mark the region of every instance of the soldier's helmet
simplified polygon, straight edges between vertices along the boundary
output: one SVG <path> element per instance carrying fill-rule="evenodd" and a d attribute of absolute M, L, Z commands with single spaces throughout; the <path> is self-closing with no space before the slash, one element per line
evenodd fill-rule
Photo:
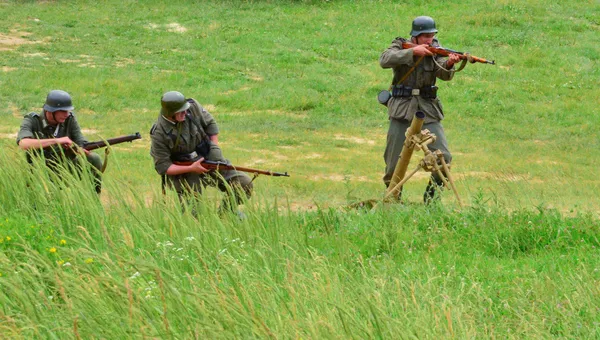
<path fill-rule="evenodd" d="M 419 16 L 413 20 L 412 25 L 412 29 L 410 33 L 411 37 L 415 37 L 423 33 L 437 33 L 438 31 L 436 28 L 435 22 L 432 17 L 426 16 Z"/>
<path fill-rule="evenodd" d="M 72 104 L 72 100 L 70 95 L 66 92 L 61 90 L 53 90 L 48 93 L 44 106 L 43 104 L 43 109 L 50 112 L 63 111 L 72 111 L 74 108 Z"/>
<path fill-rule="evenodd" d="M 186 99 L 183 94 L 177 91 L 171 91 L 164 93 L 161 99 L 161 115 L 168 118 L 172 117 L 175 113 L 187 110 L 190 106 L 189 102 Z"/>

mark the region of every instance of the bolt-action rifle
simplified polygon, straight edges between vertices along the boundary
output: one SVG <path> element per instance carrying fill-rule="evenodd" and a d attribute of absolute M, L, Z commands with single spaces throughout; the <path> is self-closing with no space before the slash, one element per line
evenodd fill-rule
<path fill-rule="evenodd" d="M 82 145 L 82 148 L 89 151 L 104 147 L 111 145 L 114 145 L 126 142 L 130 142 L 134 140 L 142 138 L 139 132 L 129 135 L 122 136 L 105 140 L 98 141 L 92 142 L 87 142 Z"/>
<path fill-rule="evenodd" d="M 201 162 L 202 166 L 208 170 L 213 170 L 217 171 L 222 170 L 235 170 L 250 173 L 257 175 L 261 174 L 266 175 L 278 177 L 282 176 L 285 177 L 291 177 L 286 171 L 285 173 L 275 172 L 268 170 L 261 170 L 252 168 L 236 166 L 225 162 L 205 160 Z M 179 165 L 190 165 L 196 161 L 200 158 L 196 156 L 194 160 L 177 161 L 173 161 L 174 164 Z"/>
<path fill-rule="evenodd" d="M 467 60 L 471 63 L 477 63 L 475 62 L 490 64 L 495 65 L 495 61 L 473 56 L 469 54 L 441 47 L 437 47 L 429 45 L 427 49 L 434 54 L 442 56 L 449 56 L 451 53 L 459 55 L 461 60 Z M 402 49 L 407 49 L 415 47 L 419 45 L 406 41 L 402 41 Z"/>
<path fill-rule="evenodd" d="M 61 153 L 63 152 L 69 158 L 75 157 L 76 155 L 81 153 L 81 149 L 89 151 L 105 147 L 110 145 L 114 145 L 126 142 L 130 142 L 134 140 L 142 138 L 139 132 L 129 135 L 122 136 L 114 138 L 92 142 L 85 142 L 82 146 L 78 146 L 74 144 L 70 147 L 65 149 L 62 149 Z M 42 152 L 46 158 L 52 158 L 51 154 L 58 152 L 54 145 L 43 149 Z M 105 149 L 105 158 L 102 167 L 103 168 L 99 170 L 103 173 L 106 169 L 108 163 L 108 159 L 109 149 Z"/>

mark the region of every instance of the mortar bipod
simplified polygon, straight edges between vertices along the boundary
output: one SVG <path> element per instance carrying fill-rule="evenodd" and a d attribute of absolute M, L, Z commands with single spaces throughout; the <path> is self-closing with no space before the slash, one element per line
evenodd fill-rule
<path fill-rule="evenodd" d="M 460 207 L 463 207 L 462 203 L 457 190 L 449 167 L 444 158 L 443 154 L 440 150 L 436 150 L 433 152 L 429 150 L 428 145 L 436 141 L 436 136 L 426 129 L 424 129 L 419 133 L 409 136 L 405 144 L 413 149 L 419 149 L 424 152 L 424 156 L 414 170 L 406 175 L 405 177 L 392 188 L 388 190 L 383 200 L 385 201 L 392 197 L 394 192 L 398 192 L 403 185 L 415 174 L 421 169 L 428 172 L 435 172 L 442 180 L 445 186 L 451 188 L 456 197 Z"/>

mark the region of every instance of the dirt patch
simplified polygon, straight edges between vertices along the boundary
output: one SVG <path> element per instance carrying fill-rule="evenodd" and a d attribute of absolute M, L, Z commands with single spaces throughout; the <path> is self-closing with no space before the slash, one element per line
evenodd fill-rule
<path fill-rule="evenodd" d="M 77 108 L 76 106 L 76 114 L 94 115 L 98 114 L 94 111 L 90 109 L 86 108 Z"/>
<path fill-rule="evenodd" d="M 8 34 L 4 34 L 0 33 L 0 50 L 12 50 L 21 45 L 30 44 L 35 44 L 40 42 L 34 41 L 26 39 L 26 37 L 32 34 L 28 32 L 20 32 L 15 30 L 11 30 Z"/>
<path fill-rule="evenodd" d="M 478 172 L 480 171 L 468 171 L 470 172 L 452 173 L 457 180 L 459 180 L 471 177 L 489 179 L 505 182 L 518 182 L 539 183 L 543 183 L 544 181 L 538 178 L 530 178 L 529 176 L 520 174 L 506 173 Z"/>
<path fill-rule="evenodd" d="M 333 137 L 337 140 L 343 140 L 358 144 L 362 144 L 375 145 L 375 141 L 373 140 L 369 140 L 353 136 L 344 136 L 340 134 L 337 134 Z"/>
<path fill-rule="evenodd" d="M 289 112 L 277 110 L 267 110 L 263 112 L 273 115 L 282 116 L 293 118 L 297 118 L 302 119 L 308 118 L 308 115 L 306 114 L 302 114 L 293 112 Z"/>
<path fill-rule="evenodd" d="M 302 158 L 307 159 L 316 159 L 323 158 L 323 155 L 318 153 L 313 153 L 311 154 L 307 154 L 302 157 Z"/>
<path fill-rule="evenodd" d="M 162 25 L 151 23 L 150 23 L 145 26 L 146 29 L 157 30 L 161 29 L 165 30 L 169 32 L 179 33 L 183 33 L 187 31 L 188 29 L 181 25 L 177 23 L 173 23 Z"/>
<path fill-rule="evenodd" d="M 212 104 L 207 104 L 205 105 L 201 104 L 202 107 L 206 110 L 210 112 L 215 110 L 216 108 L 216 106 Z"/>
<path fill-rule="evenodd" d="M 244 160 L 244 164 L 239 164 L 235 162 L 231 162 L 235 164 L 233 165 L 248 167 L 256 167 L 261 169 L 262 170 L 272 170 L 270 169 L 279 167 L 279 163 L 275 163 L 265 159 L 253 159 L 255 160 L 245 161 Z"/>
<path fill-rule="evenodd" d="M 220 112 L 220 114 L 235 116 L 249 116 L 259 114 L 264 114 L 264 113 L 276 116 L 284 116 L 290 118 L 300 119 L 304 119 L 308 118 L 308 114 L 301 114 L 292 112 L 288 112 L 277 110 L 262 110 L 260 111 L 236 111 L 224 112 Z"/>
<path fill-rule="evenodd" d="M 143 137 L 142 141 L 139 140 L 133 141 L 129 144 L 128 142 L 127 146 L 132 149 L 149 149 L 151 144 L 150 139 L 148 138 L 144 139 Z"/>
<path fill-rule="evenodd" d="M 289 205 L 289 210 L 293 212 L 298 212 L 313 211 L 317 210 L 317 206 L 312 202 L 304 201 L 306 202 L 290 202 Z M 288 207 L 286 206 L 279 209 L 281 210 L 279 211 L 284 210 Z"/>
<path fill-rule="evenodd" d="M 3 72 L 10 72 L 16 70 L 17 70 L 17 68 L 5 66 L 3 66 L 2 69 Z"/>
<path fill-rule="evenodd" d="M 343 182 L 347 181 L 352 182 L 371 182 L 373 183 L 377 181 L 370 179 L 365 176 L 344 175 L 340 174 L 320 174 L 318 175 L 309 176 L 309 180 L 318 181 L 326 181 Z"/>
<path fill-rule="evenodd" d="M 558 165 L 563 163 L 557 162 L 559 161 L 545 160 L 536 160 L 535 163 L 538 164 L 545 164 Z"/>
<path fill-rule="evenodd" d="M 82 133 L 86 135 L 94 134 L 98 134 L 99 131 L 94 129 L 87 129 L 83 128 L 85 129 L 81 129 Z"/>
<path fill-rule="evenodd" d="M 165 26 L 168 32 L 182 33 L 186 32 L 188 29 L 181 25 L 177 23 L 172 23 L 165 25 Z"/>
<path fill-rule="evenodd" d="M 160 110 L 160 103 L 159 103 L 156 108 L 151 109 L 147 108 L 126 108 L 122 109 L 122 113 L 125 114 L 129 114 L 138 115 L 141 113 L 145 114 L 155 112 L 158 114 Z"/>
<path fill-rule="evenodd" d="M 95 68 L 98 66 L 92 63 L 83 63 L 81 64 L 76 65 L 79 67 Z"/>
<path fill-rule="evenodd" d="M 48 54 L 39 52 L 37 53 L 26 53 L 21 55 L 24 57 L 40 57 L 48 59 L 47 56 L 47 55 Z"/>
<path fill-rule="evenodd" d="M 264 80 L 265 79 L 261 76 L 257 74 L 250 74 L 248 75 L 249 79 L 256 81 L 259 81 L 260 82 Z"/>
<path fill-rule="evenodd" d="M 116 62 L 115 63 L 114 65 L 118 68 L 122 67 L 126 67 L 126 66 L 135 64 L 135 62 L 133 59 L 127 58 L 122 58 L 122 59 Z"/>
<path fill-rule="evenodd" d="M 12 103 L 8 103 L 8 108 L 12 114 L 12 116 L 16 118 L 23 119 L 23 118 L 26 113 L 21 111 L 19 108 Z M 39 110 L 37 109 L 33 109 L 35 110 L 31 110 L 28 112 Z"/>
<path fill-rule="evenodd" d="M 485 178 L 489 178 L 494 177 L 492 173 L 487 172 L 471 171 L 467 171 L 469 172 L 464 172 L 458 173 L 450 172 L 458 179 L 463 179 L 468 177 Z"/>
<path fill-rule="evenodd" d="M 17 133 L 0 133 L 0 138 L 3 139 L 15 139 L 17 137 Z"/>
<path fill-rule="evenodd" d="M 243 87 L 239 89 L 233 90 L 229 90 L 223 93 L 224 95 L 228 95 L 233 94 L 244 91 L 247 91 L 251 89 L 250 87 L 246 86 Z"/>

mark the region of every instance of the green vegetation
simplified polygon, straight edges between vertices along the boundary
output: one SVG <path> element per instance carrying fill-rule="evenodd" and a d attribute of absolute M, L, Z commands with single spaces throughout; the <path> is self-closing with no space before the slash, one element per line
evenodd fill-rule
<path fill-rule="evenodd" d="M 596 1 L 427 1 L 412 0 L 400 3 L 388 1 L 123 1 L 5 2 L 0 5 L 1 88 L 0 107 L 0 335 L 10 338 L 450 338 L 600 338 L 600 234 L 597 165 L 600 161 L 599 104 L 600 7 Z M 378 91 L 388 87 L 392 75 L 378 66 L 378 56 L 396 36 L 407 36 L 412 18 L 424 13 L 437 19 L 442 45 L 498 61 L 498 66 L 470 65 L 452 81 L 438 83 L 446 114 L 444 124 L 454 158 L 453 171 L 466 208 L 459 210 L 454 197 L 446 191 L 441 205 L 425 208 L 420 201 L 427 177 L 422 173 L 405 185 L 406 205 L 382 205 L 372 211 L 342 209 L 352 202 L 382 196 L 383 153 L 387 126 L 386 110 L 374 99 Z M 246 221 L 216 214 L 220 193 L 211 189 L 198 206 L 198 218 L 180 210 L 173 195 L 163 196 L 149 154 L 149 129 L 158 115 L 161 93 L 175 89 L 202 102 L 219 121 L 224 154 L 236 164 L 291 173 L 292 178 L 257 178 L 255 196 L 245 205 Z M 23 114 L 40 109 L 48 90 L 64 89 L 72 94 L 78 118 L 90 141 L 140 131 L 145 139 L 113 147 L 102 194 L 98 198 L 88 182 L 65 175 L 68 185 L 38 165 L 30 169 L 14 140 Z"/>

